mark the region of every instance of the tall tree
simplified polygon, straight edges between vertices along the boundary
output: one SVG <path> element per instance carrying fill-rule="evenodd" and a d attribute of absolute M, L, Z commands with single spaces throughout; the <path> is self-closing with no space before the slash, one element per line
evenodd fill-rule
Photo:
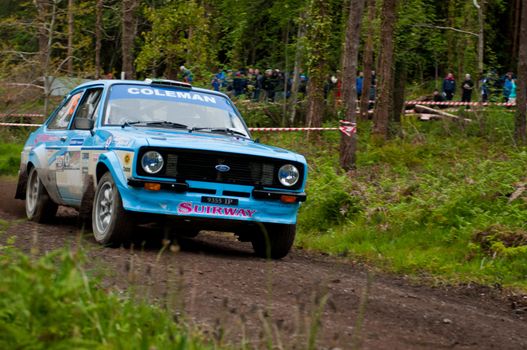
<path fill-rule="evenodd" d="M 57 6 L 58 0 L 36 0 L 35 5 L 38 12 L 37 17 L 39 50 L 40 73 L 42 74 L 44 89 L 44 114 L 47 113 L 49 105 L 49 98 L 51 91 L 51 83 L 52 83 L 50 75 L 51 65 L 51 54 L 54 37 L 57 14 Z"/>
<path fill-rule="evenodd" d="M 478 28 L 479 26 L 478 35 L 478 82 L 480 77 L 483 75 L 484 65 L 484 47 L 485 39 L 484 35 L 485 13 L 484 11 L 485 7 L 485 0 L 473 0 L 474 5 L 477 9 L 478 19 Z"/>
<path fill-rule="evenodd" d="M 309 78 L 308 85 L 307 112 L 307 125 L 310 127 L 320 127 L 322 124 L 322 119 L 324 111 L 324 84 L 328 72 L 327 63 L 330 46 L 329 43 L 330 35 L 331 21 L 328 15 L 329 10 L 327 1 L 323 0 L 311 0 L 309 8 L 308 19 L 310 24 L 307 35 L 307 65 Z"/>
<path fill-rule="evenodd" d="M 368 18 L 366 30 L 366 40 L 363 53 L 363 72 L 364 76 L 363 81 L 363 90 L 360 102 L 360 114 L 361 118 L 367 118 L 368 114 L 368 110 L 370 93 L 370 89 L 372 82 L 372 73 L 374 61 L 374 55 L 373 42 L 374 28 L 373 23 L 376 16 L 376 0 L 367 0 Z"/>
<path fill-rule="evenodd" d="M 388 135 L 389 119 L 393 112 L 393 96 L 392 92 L 393 84 L 393 76 L 394 34 L 396 16 L 397 0 L 384 0 L 382 9 L 381 42 L 379 68 L 378 98 L 376 103 L 376 107 L 373 120 L 373 134 L 386 139 Z"/>
<path fill-rule="evenodd" d="M 96 10 L 95 33 L 95 74 L 97 80 L 101 77 L 101 58 L 102 36 L 102 25 L 103 5 L 104 0 L 96 0 Z"/>
<path fill-rule="evenodd" d="M 74 0 L 68 0 L 67 13 L 68 28 L 67 41 L 67 74 L 72 77 L 73 74 L 73 47 L 74 25 Z"/>
<path fill-rule="evenodd" d="M 519 36 L 520 40 L 519 46 L 518 69 L 518 76 L 517 109 L 515 121 L 515 138 L 518 143 L 525 144 L 527 143 L 526 119 L 527 113 L 526 96 L 527 98 L 527 4 L 523 3 L 521 10 L 521 15 L 520 32 Z"/>
<path fill-rule="evenodd" d="M 290 117 L 289 124 L 294 125 L 296 118 L 297 105 L 298 99 L 298 95 L 300 84 L 300 71 L 302 60 L 304 54 L 304 50 L 305 24 L 305 14 L 302 14 L 299 19 L 296 42 L 296 46 L 294 64 L 292 84 L 291 90 L 290 107 Z"/>
<path fill-rule="evenodd" d="M 122 27 L 121 40 L 122 62 L 122 70 L 125 74 L 125 79 L 130 79 L 134 77 L 134 69 L 133 65 L 134 59 L 133 55 L 134 49 L 134 41 L 137 29 L 137 24 L 136 11 L 138 4 L 138 0 L 122 0 Z"/>
<path fill-rule="evenodd" d="M 345 120 L 351 122 L 356 122 L 356 109 L 357 105 L 356 100 L 357 98 L 356 85 L 358 53 L 360 34 L 361 23 L 365 0 L 351 0 L 349 6 L 349 14 L 346 29 L 345 42 L 342 61 L 342 81 L 345 82 L 342 86 L 342 93 L 343 105 L 345 112 Z M 340 164 L 343 169 L 350 170 L 354 167 L 356 154 L 357 142 L 355 135 L 349 136 L 342 133 L 340 147 Z"/>

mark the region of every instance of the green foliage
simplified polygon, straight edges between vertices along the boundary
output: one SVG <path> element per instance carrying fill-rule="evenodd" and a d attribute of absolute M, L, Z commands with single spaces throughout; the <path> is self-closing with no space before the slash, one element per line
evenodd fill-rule
<path fill-rule="evenodd" d="M 180 65 L 186 64 L 189 68 L 198 69 L 210 66 L 209 28 L 204 8 L 195 1 L 179 1 L 175 2 L 169 2 L 160 8 L 148 7 L 143 8 L 145 17 L 151 24 L 151 30 L 142 33 L 145 41 L 136 60 L 137 70 L 146 74 L 163 75 L 170 77 L 178 74 Z M 159 70 L 164 67 L 164 71 Z"/>
<path fill-rule="evenodd" d="M 308 200 L 301 208 L 298 222 L 299 226 L 297 244 L 305 248 L 319 250 L 366 261 L 392 271 L 430 277 L 437 281 L 486 283 L 527 288 L 526 244 L 524 240 L 527 229 L 527 202 L 524 195 L 509 204 L 509 196 L 514 192 L 516 183 L 525 182 L 527 163 L 527 148 L 516 148 L 510 131 L 514 115 L 501 111 L 491 111 L 481 117 L 485 122 L 463 126 L 448 122 L 417 122 L 411 117 L 403 119 L 404 138 L 391 140 L 381 144 L 374 144 L 368 138 L 369 123 L 359 124 L 359 147 L 357 169 L 347 174 L 341 174 L 338 165 L 338 135 L 327 133 L 314 145 L 300 135 L 267 136 L 262 141 L 294 149 L 306 155 L 310 169 L 307 190 Z M 483 245 L 476 237 L 482 232 L 491 232 Z"/>
<path fill-rule="evenodd" d="M 22 146 L 19 144 L 0 144 L 0 175 L 16 175 L 18 171 L 20 163 L 20 154 L 22 150 Z"/>
<path fill-rule="evenodd" d="M 203 349 L 212 348 L 196 335 L 191 335 L 182 325 L 175 323 L 167 312 L 156 307 L 105 291 L 98 285 L 96 280 L 89 279 L 82 266 L 85 258 L 81 252 L 64 249 L 45 254 L 40 258 L 26 255 L 11 246 L 0 246 L 0 274 L 2 278 L 0 289 L 0 347 L 4 349 L 22 348 L 39 349 L 149 349 L 157 348 L 169 349 Z"/>

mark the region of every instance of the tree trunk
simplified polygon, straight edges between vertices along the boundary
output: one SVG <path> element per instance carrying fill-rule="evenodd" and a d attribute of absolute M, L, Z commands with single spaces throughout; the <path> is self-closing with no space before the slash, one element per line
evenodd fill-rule
<path fill-rule="evenodd" d="M 300 82 L 300 68 L 302 60 L 302 56 L 304 52 L 303 41 L 305 34 L 305 26 L 302 20 L 298 25 L 296 48 L 294 65 L 292 87 L 291 86 L 290 111 L 291 111 L 289 124 L 292 126 L 294 125 L 296 119 L 296 115 L 298 99 L 298 94 Z M 300 17 L 304 18 L 304 14 Z"/>
<path fill-rule="evenodd" d="M 381 38 L 381 50 L 379 66 L 379 84 L 378 82 L 379 91 L 373 121 L 373 134 L 385 139 L 388 137 L 388 126 L 390 117 L 393 112 L 393 96 L 391 92 L 393 85 L 393 65 L 394 43 L 393 39 L 396 17 L 397 0 L 384 0 L 382 11 Z"/>
<path fill-rule="evenodd" d="M 37 16 L 38 36 L 39 52 L 40 74 L 44 75 L 47 70 L 45 64 L 48 59 L 49 51 L 48 43 L 48 39 L 50 34 L 47 27 L 48 26 L 47 22 L 50 8 L 48 0 L 36 0 L 35 5 L 37 9 Z"/>
<path fill-rule="evenodd" d="M 308 91 L 307 108 L 307 127 L 322 127 L 322 118 L 324 111 L 324 93 L 323 88 L 325 80 L 318 77 L 313 77 L 308 81 L 308 85 L 307 87 Z M 325 63 L 324 66 L 320 68 L 325 70 Z"/>
<path fill-rule="evenodd" d="M 357 93 L 356 90 L 357 65 L 360 34 L 361 23 L 365 0 L 351 0 L 349 10 L 349 15 L 346 28 L 345 43 L 342 60 L 342 82 L 342 93 L 343 105 L 345 112 L 345 120 L 351 122 L 356 122 Z M 343 169 L 350 170 L 355 166 L 357 140 L 355 135 L 349 136 L 342 133 L 340 147 L 340 164 Z"/>
<path fill-rule="evenodd" d="M 324 85 L 327 74 L 327 58 L 329 46 L 331 23 L 331 19 L 328 18 L 328 3 L 324 0 L 312 0 L 310 6 L 309 20 L 311 24 L 307 39 L 308 45 L 308 74 L 309 78 L 308 87 L 307 110 L 307 123 L 308 127 L 321 127 L 325 103 L 324 102 Z"/>
<path fill-rule="evenodd" d="M 96 7 L 96 13 L 95 36 L 95 71 L 96 79 L 101 79 L 101 57 L 102 35 L 102 26 L 103 4 L 103 0 L 97 0 Z"/>
<path fill-rule="evenodd" d="M 290 24 L 288 20 L 286 30 L 284 44 L 284 61 L 285 59 L 283 75 L 284 73 L 283 96 L 283 104 L 282 109 L 283 107 L 282 125 L 285 126 L 288 120 L 287 115 L 288 110 L 287 95 L 287 90 L 289 75 L 289 62 L 288 52 L 289 40 Z"/>
<path fill-rule="evenodd" d="M 513 23 L 512 28 L 512 41 L 511 56 L 510 54 L 511 60 L 509 63 L 509 67 L 513 67 L 517 63 L 518 59 L 518 50 L 520 26 L 520 15 L 522 11 L 522 0 L 516 0 L 515 5 L 512 9 L 512 16 L 514 17 L 512 23 Z"/>
<path fill-rule="evenodd" d="M 39 73 L 42 77 L 44 90 L 44 114 L 47 114 L 49 106 L 49 98 L 51 91 L 51 87 L 52 79 L 48 76 L 50 75 L 51 55 L 51 49 L 53 42 L 57 8 L 57 0 L 50 1 L 46 0 L 36 0 L 35 3 L 38 13 L 38 31 L 39 53 L 39 58 L 40 68 Z"/>
<path fill-rule="evenodd" d="M 363 72 L 364 76 L 363 81 L 363 90 L 360 102 L 360 114 L 361 118 L 366 119 L 368 118 L 368 109 L 369 103 L 370 89 L 372 82 L 371 76 L 374 62 L 373 37 L 373 21 L 375 20 L 376 12 L 376 0 L 368 0 L 368 19 L 367 36 L 363 56 Z"/>
<path fill-rule="evenodd" d="M 479 5 L 477 0 L 474 0 L 474 4 L 476 5 L 478 16 L 479 29 L 478 38 L 478 76 L 476 81 L 479 88 L 479 82 L 483 75 L 484 67 L 484 23 L 485 19 L 484 15 L 485 1 L 483 0 L 479 0 Z"/>
<path fill-rule="evenodd" d="M 137 0 L 123 0 L 122 5 L 122 36 L 121 40 L 122 58 L 122 72 L 124 72 L 126 79 L 131 79 L 134 77 L 133 60 L 133 47 L 136 30 L 137 20 L 136 22 L 135 14 L 136 8 L 138 4 Z"/>
<path fill-rule="evenodd" d="M 527 6 L 522 5 L 521 17 L 520 32 L 519 36 L 520 40 L 519 46 L 518 69 L 518 80 L 517 103 L 517 110 L 515 120 L 515 138 L 518 143 L 523 145 L 527 143 L 526 121 L 527 109 L 526 101 L 527 93 Z"/>
<path fill-rule="evenodd" d="M 68 76 L 73 76 L 73 47 L 74 25 L 74 0 L 68 0 L 67 13 L 68 28 L 67 41 L 67 72 Z"/>
<path fill-rule="evenodd" d="M 401 130 L 400 126 L 401 120 L 401 116 L 404 112 L 405 106 L 405 89 L 407 77 L 407 71 L 406 64 L 402 62 L 396 62 L 395 73 L 395 78 L 393 84 L 393 102 L 394 106 L 392 114 L 390 132 L 392 136 L 401 135 Z"/>

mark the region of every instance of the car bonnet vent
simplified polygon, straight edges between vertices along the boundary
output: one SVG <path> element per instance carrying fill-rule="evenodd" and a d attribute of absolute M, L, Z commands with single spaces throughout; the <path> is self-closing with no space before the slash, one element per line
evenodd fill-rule
<path fill-rule="evenodd" d="M 170 80 L 160 79 L 145 79 L 145 82 L 151 85 L 152 86 L 168 86 L 192 89 L 192 85 L 188 83 L 184 82 Z"/>

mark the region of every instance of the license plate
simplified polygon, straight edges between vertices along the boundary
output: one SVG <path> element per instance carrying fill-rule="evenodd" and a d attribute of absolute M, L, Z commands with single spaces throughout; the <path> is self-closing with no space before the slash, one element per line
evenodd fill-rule
<path fill-rule="evenodd" d="M 202 196 L 201 202 L 204 203 L 211 204 L 230 205 L 238 205 L 238 199 L 228 198 L 213 197 L 207 196 Z"/>

